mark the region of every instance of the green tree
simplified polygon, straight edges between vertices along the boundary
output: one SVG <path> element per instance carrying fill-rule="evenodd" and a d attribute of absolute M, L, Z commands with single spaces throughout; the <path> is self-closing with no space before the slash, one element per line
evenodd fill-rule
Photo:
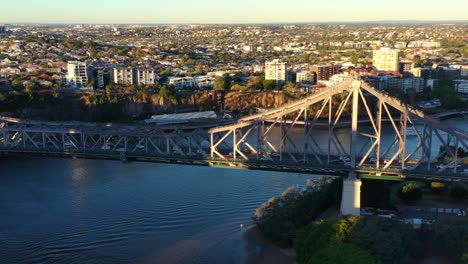
<path fill-rule="evenodd" d="M 318 263 L 323 264 L 376 264 L 381 262 L 377 258 L 373 256 L 368 252 L 354 245 L 347 243 L 337 243 L 324 249 L 319 251 L 313 256 L 306 263 L 310 264 L 314 264 Z"/>
<path fill-rule="evenodd" d="M 293 94 L 296 88 L 296 85 L 293 83 L 288 81 L 283 88 L 283 92 L 284 91 L 290 94 Z"/>
<path fill-rule="evenodd" d="M 438 248 L 442 249 L 447 255 L 457 258 L 461 263 L 468 263 L 468 220 L 465 218 L 458 218 L 451 217 L 447 218 L 442 218 L 437 221 L 433 227 L 433 240 Z"/>
<path fill-rule="evenodd" d="M 263 83 L 263 89 L 266 90 L 272 90 L 276 89 L 277 85 L 276 81 L 274 80 L 264 80 Z"/>
<path fill-rule="evenodd" d="M 462 185 L 456 184 L 458 185 L 453 185 L 450 189 L 450 196 L 454 199 L 458 201 L 462 201 L 465 200 L 468 195 L 468 190 Z"/>
<path fill-rule="evenodd" d="M 302 229 L 298 232 L 294 240 L 294 247 L 297 257 L 298 263 L 307 263 L 318 252 L 323 249 L 329 247 L 334 246 L 339 243 L 343 242 L 350 231 L 352 225 L 351 222 L 346 219 L 334 219 L 330 220 L 325 220 L 313 222 Z"/>
<path fill-rule="evenodd" d="M 406 200 L 417 200 L 422 198 L 422 191 L 419 186 L 415 183 L 413 182 L 411 182 L 405 185 L 400 188 L 398 194 L 401 199 Z"/>
<path fill-rule="evenodd" d="M 411 256 L 419 253 L 419 242 L 417 234 L 410 225 L 404 224 L 395 219 L 391 219 L 375 216 L 361 218 L 355 225 L 354 225 L 349 234 L 348 241 L 362 249 L 368 250 L 372 255 L 376 256 L 384 263 L 410 263 Z"/>
<path fill-rule="evenodd" d="M 431 192 L 435 194 L 442 195 L 447 193 L 447 185 L 445 183 L 441 182 L 431 182 L 430 184 L 430 188 Z"/>
<path fill-rule="evenodd" d="M 220 91 L 224 91 L 226 89 L 225 86 L 225 79 L 223 77 L 219 76 L 218 78 L 217 76 L 213 84 L 214 89 Z"/>

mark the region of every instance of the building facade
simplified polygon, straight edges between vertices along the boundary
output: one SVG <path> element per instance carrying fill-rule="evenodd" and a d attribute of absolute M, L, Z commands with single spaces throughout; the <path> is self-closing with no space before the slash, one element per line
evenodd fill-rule
<path fill-rule="evenodd" d="M 332 75 L 333 76 L 336 72 L 336 68 L 333 64 L 329 65 L 319 64 L 321 65 L 314 65 L 310 67 L 310 71 L 314 72 L 316 77 L 315 81 L 328 81 Z"/>
<path fill-rule="evenodd" d="M 274 80 L 278 83 L 281 82 L 285 82 L 287 77 L 286 74 L 286 63 L 284 63 L 280 60 L 276 59 L 272 61 L 270 61 L 265 63 L 265 80 Z"/>
<path fill-rule="evenodd" d="M 311 71 L 300 71 L 302 72 L 298 72 L 296 76 L 296 83 L 313 83 L 315 79 L 315 73 Z"/>
<path fill-rule="evenodd" d="M 373 66 L 379 71 L 398 71 L 398 50 L 396 50 L 384 47 L 379 50 L 374 50 L 373 53 Z"/>
<path fill-rule="evenodd" d="M 151 85 L 156 83 L 156 79 L 157 77 L 156 73 L 153 69 L 141 68 L 140 68 L 135 70 L 136 83 L 138 84 L 147 85 Z"/>
<path fill-rule="evenodd" d="M 77 61 L 69 61 L 67 66 L 68 72 L 67 71 L 66 81 L 67 85 L 71 88 L 79 88 L 86 87 L 88 84 L 88 78 L 87 67 L 86 63 Z"/>
<path fill-rule="evenodd" d="M 180 89 L 189 88 L 194 88 L 195 86 L 195 82 L 193 78 L 191 77 L 173 77 L 169 79 L 169 85 L 173 85 L 175 89 L 180 90 Z"/>
<path fill-rule="evenodd" d="M 133 68 L 129 67 L 115 67 L 117 68 L 113 68 L 113 82 L 116 84 L 124 84 L 133 85 L 134 83 Z"/>
<path fill-rule="evenodd" d="M 453 87 L 456 92 L 465 97 L 468 96 L 468 80 L 454 80 L 453 83 Z"/>

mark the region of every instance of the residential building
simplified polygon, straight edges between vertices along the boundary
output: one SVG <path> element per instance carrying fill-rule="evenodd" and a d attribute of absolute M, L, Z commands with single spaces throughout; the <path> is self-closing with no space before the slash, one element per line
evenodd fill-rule
<path fill-rule="evenodd" d="M 104 75 L 104 70 L 100 69 L 98 69 L 97 72 L 97 88 L 99 89 L 103 89 L 105 88 Z"/>
<path fill-rule="evenodd" d="M 314 65 L 310 67 L 310 71 L 314 72 L 316 77 L 316 80 L 314 81 L 327 81 L 329 80 L 331 76 L 333 76 L 336 72 L 337 71 L 335 65 L 332 64 L 328 65 L 322 64 L 318 64 L 320 65 Z"/>
<path fill-rule="evenodd" d="M 199 89 L 209 89 L 213 88 L 214 83 L 215 79 L 215 77 L 205 76 L 196 76 L 198 77 L 194 77 L 194 80 L 197 85 Z"/>
<path fill-rule="evenodd" d="M 186 88 L 191 88 L 195 87 L 195 82 L 193 78 L 191 77 L 173 77 L 169 79 L 169 85 L 173 85 L 175 89 L 179 89 L 178 90 Z"/>
<path fill-rule="evenodd" d="M 412 78 L 401 78 L 391 75 L 379 75 L 377 76 L 369 76 L 366 80 L 373 86 L 380 90 L 399 89 L 406 92 L 411 89 L 418 93 L 423 91 L 424 89 L 425 82 L 423 78 L 414 77 Z"/>
<path fill-rule="evenodd" d="M 379 71 L 398 71 L 398 50 L 391 49 L 386 47 L 384 47 L 379 50 L 374 50 L 373 53 L 373 66 Z"/>
<path fill-rule="evenodd" d="M 453 83 L 453 87 L 455 91 L 461 95 L 466 96 L 468 96 L 468 80 L 454 80 Z"/>
<path fill-rule="evenodd" d="M 87 67 L 86 63 L 77 61 L 69 61 L 68 64 L 67 69 L 68 67 L 68 72 L 66 78 L 66 82 L 69 87 L 74 88 L 79 88 L 86 87 L 88 84 L 88 78 Z"/>
<path fill-rule="evenodd" d="M 298 72 L 296 76 L 296 83 L 313 83 L 315 79 L 315 72 L 309 71 L 300 71 L 302 72 Z"/>
<path fill-rule="evenodd" d="M 137 84 L 149 85 L 157 83 L 156 82 L 156 77 L 157 79 L 156 72 L 152 69 L 143 68 L 139 68 L 135 70 L 136 79 L 135 77 L 135 79 Z"/>
<path fill-rule="evenodd" d="M 113 68 L 113 82 L 117 84 L 127 84 L 132 85 L 135 83 L 133 73 L 133 69 L 134 68 L 121 66 L 122 67 L 117 67 Z"/>
<path fill-rule="evenodd" d="M 414 63 L 410 62 L 399 62 L 398 66 L 399 70 L 400 73 L 411 72 L 411 71 L 413 68 Z"/>
<path fill-rule="evenodd" d="M 277 83 L 286 81 L 286 63 L 284 63 L 280 60 L 278 59 L 274 59 L 276 60 L 270 61 L 265 63 L 265 80 L 275 80 Z"/>

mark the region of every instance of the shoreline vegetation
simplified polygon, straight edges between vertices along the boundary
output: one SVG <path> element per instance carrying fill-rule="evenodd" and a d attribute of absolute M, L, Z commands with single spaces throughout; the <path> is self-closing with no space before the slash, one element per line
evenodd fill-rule
<path fill-rule="evenodd" d="M 305 188 L 300 190 L 296 187 L 291 187 L 284 191 L 281 197 L 272 198 L 257 209 L 253 218 L 255 226 L 248 230 L 245 235 L 247 256 L 246 263 L 288 263 L 310 264 L 314 263 L 333 264 L 372 264 L 415 263 L 419 264 L 438 263 L 449 264 L 468 263 L 468 220 L 464 217 L 441 217 L 432 225 L 424 224 L 418 229 L 397 219 L 374 216 L 359 217 L 339 215 L 337 208 L 341 200 L 342 178 L 321 177 L 315 180 L 308 180 Z"/>

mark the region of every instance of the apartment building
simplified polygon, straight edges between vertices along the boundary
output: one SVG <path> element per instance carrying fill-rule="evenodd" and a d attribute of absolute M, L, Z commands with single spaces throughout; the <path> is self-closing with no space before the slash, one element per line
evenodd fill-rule
<path fill-rule="evenodd" d="M 66 81 L 67 85 L 71 88 L 79 88 L 86 87 L 88 84 L 88 78 L 87 67 L 86 63 L 77 61 L 69 61 L 67 66 L 68 72 L 67 71 Z"/>
<path fill-rule="evenodd" d="M 302 72 L 298 72 L 296 76 L 296 83 L 314 83 L 315 77 L 315 73 L 311 71 L 300 71 Z"/>
<path fill-rule="evenodd" d="M 135 82 L 133 73 L 133 69 L 132 67 L 128 67 L 120 66 L 122 67 L 117 67 L 113 68 L 113 82 L 116 84 L 126 84 L 131 85 L 135 84 Z"/>
<path fill-rule="evenodd" d="M 384 47 L 379 50 L 374 50 L 373 53 L 373 66 L 379 71 L 398 71 L 398 50 L 391 49 L 386 47 Z"/>
<path fill-rule="evenodd" d="M 157 77 L 156 72 L 152 69 L 143 68 L 139 68 L 135 70 L 135 80 L 137 84 L 149 85 L 154 84 L 156 83 L 156 79 Z"/>
<path fill-rule="evenodd" d="M 179 89 L 178 90 L 186 88 L 191 88 L 195 87 L 195 82 L 193 78 L 191 77 L 173 77 L 169 79 L 169 85 L 173 85 L 175 89 Z"/>
<path fill-rule="evenodd" d="M 332 75 L 333 76 L 336 72 L 337 70 L 334 64 L 327 65 L 323 64 L 318 64 L 320 65 L 314 65 L 310 67 L 310 71 L 314 72 L 316 77 L 316 81 L 328 81 Z"/>
<path fill-rule="evenodd" d="M 276 59 L 265 63 L 265 80 L 274 80 L 278 83 L 283 82 L 285 82 L 287 77 L 286 74 L 286 63 L 285 63 L 278 59 Z"/>

